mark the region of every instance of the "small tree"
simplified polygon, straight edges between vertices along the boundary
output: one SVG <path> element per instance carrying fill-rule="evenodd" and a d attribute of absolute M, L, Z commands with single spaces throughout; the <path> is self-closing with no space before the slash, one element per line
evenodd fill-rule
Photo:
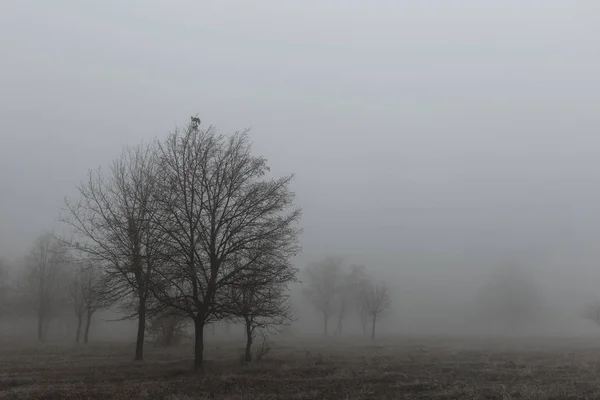
<path fill-rule="evenodd" d="M 497 324 L 508 333 L 514 333 L 524 329 L 543 313 L 543 300 L 533 277 L 525 267 L 515 263 L 509 263 L 500 266 L 493 271 L 489 281 L 480 290 L 475 297 L 477 316 L 488 325 Z"/>
<path fill-rule="evenodd" d="M 371 318 L 372 323 L 371 340 L 374 340 L 375 336 L 375 330 L 377 318 L 381 313 L 388 309 L 391 303 L 391 298 L 389 292 L 389 287 L 384 282 L 377 284 L 372 284 L 367 285 L 363 298 L 363 306 L 365 311 Z"/>
<path fill-rule="evenodd" d="M 113 162 L 107 175 L 100 170 L 90 171 L 88 179 L 77 187 L 80 197 L 77 201 L 66 200 L 66 209 L 61 218 L 71 229 L 75 237 L 72 245 L 91 260 L 94 268 L 100 269 L 96 275 L 102 275 L 103 285 L 98 288 L 104 300 L 127 300 L 129 304 L 136 304 L 136 310 L 128 316 L 138 319 L 135 355 L 135 360 L 142 360 L 146 321 L 147 308 L 151 295 L 152 273 L 160 261 L 157 256 L 161 240 L 155 228 L 156 209 L 152 206 L 155 192 L 157 168 L 155 149 L 153 145 L 141 145 L 133 148 L 125 147 L 119 158 Z M 93 314 L 95 308 L 91 305 L 86 312 Z"/>
<path fill-rule="evenodd" d="M 352 306 L 359 305 L 362 294 L 362 287 L 367 278 L 366 277 L 366 268 L 362 265 L 352 265 L 349 271 L 343 271 L 340 280 L 340 284 L 337 291 L 338 317 L 338 323 L 336 327 L 335 334 L 341 336 L 343 328 L 343 321 L 347 314 L 353 311 Z M 356 307 L 360 317 L 360 307 Z M 363 325 L 363 333 L 365 329 Z"/>
<path fill-rule="evenodd" d="M 285 250 L 276 257 L 270 256 L 262 259 L 258 256 L 253 257 L 254 267 L 246 270 L 230 287 L 230 296 L 222 302 L 231 308 L 227 313 L 243 320 L 245 327 L 246 346 L 245 355 L 245 361 L 249 363 L 252 359 L 251 348 L 258 329 L 265 331 L 273 330 L 278 331 L 279 327 L 288 326 L 292 322 L 291 309 L 287 285 L 292 282 L 296 281 L 297 270 L 290 264 L 289 259 L 291 254 Z M 251 260 L 244 261 L 248 266 Z"/>
<path fill-rule="evenodd" d="M 319 262 L 312 263 L 305 269 L 306 282 L 306 286 L 303 293 L 312 304 L 316 310 L 323 314 L 323 331 L 326 336 L 328 332 L 328 320 L 335 310 L 336 306 L 336 298 L 342 276 L 342 259 L 334 257 L 328 257 Z"/>
<path fill-rule="evenodd" d="M 91 263 L 81 259 L 76 265 L 69 287 L 69 291 L 71 296 L 71 301 L 73 305 L 77 320 L 76 342 L 79 343 L 81 335 L 81 331 L 84 320 L 85 322 L 84 339 L 84 343 L 88 343 L 90 330 L 93 314 L 99 309 L 107 305 L 107 301 L 102 297 L 101 288 L 101 280 L 99 279 L 98 272 Z"/>
<path fill-rule="evenodd" d="M 179 343 L 185 335 L 188 320 L 183 316 L 169 313 L 168 310 L 150 318 L 148 328 L 148 333 L 153 336 L 157 343 L 163 346 L 171 346 Z"/>
<path fill-rule="evenodd" d="M 28 260 L 26 282 L 26 289 L 33 303 L 38 319 L 38 338 L 41 342 L 46 340 L 49 324 L 54 314 L 65 302 L 65 288 L 67 270 L 67 266 L 69 262 L 67 248 L 50 233 L 46 233 L 38 238 L 30 253 Z"/>

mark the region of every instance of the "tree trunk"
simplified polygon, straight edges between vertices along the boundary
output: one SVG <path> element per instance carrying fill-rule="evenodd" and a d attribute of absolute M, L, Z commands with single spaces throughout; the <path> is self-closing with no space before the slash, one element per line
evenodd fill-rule
<path fill-rule="evenodd" d="M 138 325 L 136 343 L 135 356 L 134 361 L 143 361 L 144 343 L 145 334 L 146 316 L 146 305 L 145 299 L 140 299 L 140 302 L 138 310 Z"/>
<path fill-rule="evenodd" d="M 338 320 L 338 325 L 337 323 L 336 329 L 334 335 L 341 337 L 342 335 L 342 317 L 340 316 Z"/>
<path fill-rule="evenodd" d="M 340 311 L 338 317 L 338 322 L 336 328 L 335 335 L 339 336 L 340 338 L 342 335 L 342 330 L 343 320 L 345 316 L 345 309 L 346 305 L 344 301 L 340 307 Z"/>
<path fill-rule="evenodd" d="M 38 316 L 38 340 L 42 342 L 45 341 L 44 328 L 45 312 L 45 308 L 43 298 L 43 296 L 40 296 L 40 300 Z"/>
<path fill-rule="evenodd" d="M 363 335 L 366 336 L 367 328 L 368 324 L 368 320 L 366 315 L 361 311 L 360 317 L 362 329 Z"/>
<path fill-rule="evenodd" d="M 42 342 L 45 340 L 44 335 L 43 316 L 44 318 L 43 312 L 40 312 L 38 316 L 38 340 Z"/>
<path fill-rule="evenodd" d="M 245 360 L 246 362 L 250 362 L 252 361 L 252 357 L 251 348 L 253 340 L 253 336 L 251 322 L 247 320 L 246 321 L 246 330 L 245 328 L 246 336 L 246 343 L 245 356 Z"/>
<path fill-rule="evenodd" d="M 38 325 L 38 340 L 42 342 L 45 340 L 44 333 L 44 326 L 43 326 L 45 314 L 45 306 L 43 286 L 43 279 L 40 279 L 39 285 L 39 289 L 38 296 L 39 294 Z"/>
<path fill-rule="evenodd" d="M 51 319 L 50 317 L 46 315 L 44 319 L 42 321 L 43 325 L 42 329 L 42 333 L 43 341 L 46 341 L 47 339 L 50 326 Z"/>
<path fill-rule="evenodd" d="M 87 317 L 85 330 L 84 337 L 84 343 L 86 344 L 88 343 L 90 327 L 93 313 L 92 312 L 88 312 Z"/>
<path fill-rule="evenodd" d="M 324 317 L 324 335 L 327 336 L 328 334 L 328 317 L 327 313 L 323 313 Z"/>
<path fill-rule="evenodd" d="M 212 335 L 214 338 L 215 334 L 215 328 L 216 324 L 214 323 L 212 323 Z"/>
<path fill-rule="evenodd" d="M 194 319 L 195 331 L 195 346 L 194 353 L 195 357 L 194 364 L 194 369 L 198 371 L 203 371 L 203 354 L 204 346 L 203 339 L 204 327 L 205 323 L 203 315 L 199 315 Z"/>
<path fill-rule="evenodd" d="M 374 314 L 373 317 L 372 328 L 371 339 L 373 342 L 375 338 L 375 334 L 376 318 L 377 314 Z"/>
<path fill-rule="evenodd" d="M 165 319 L 164 318 L 163 327 L 163 344 L 166 346 L 170 346 L 173 342 L 174 334 L 175 322 L 173 318 L 169 317 Z"/>
<path fill-rule="evenodd" d="M 77 316 L 77 322 L 76 339 L 76 343 L 79 343 L 80 341 L 81 330 L 82 324 L 82 316 Z"/>

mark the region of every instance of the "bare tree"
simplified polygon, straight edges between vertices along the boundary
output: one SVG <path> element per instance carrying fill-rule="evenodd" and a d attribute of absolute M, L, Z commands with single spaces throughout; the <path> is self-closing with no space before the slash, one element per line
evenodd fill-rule
<path fill-rule="evenodd" d="M 333 257 L 328 257 L 321 261 L 310 264 L 305 270 L 306 280 L 306 287 L 303 292 L 304 294 L 313 305 L 323 316 L 323 324 L 324 335 L 328 334 L 328 320 L 335 310 L 336 304 L 335 304 L 342 275 L 342 259 Z"/>
<path fill-rule="evenodd" d="M 252 358 L 251 348 L 258 329 L 265 331 L 276 331 L 283 326 L 288 326 L 292 321 L 291 308 L 287 286 L 290 283 L 296 281 L 297 269 L 292 266 L 289 261 L 290 254 L 286 252 L 277 258 L 271 257 L 263 259 L 259 256 L 255 257 L 256 261 L 253 268 L 244 272 L 231 287 L 229 292 L 231 297 L 223 300 L 227 307 L 232 307 L 230 314 L 242 319 L 245 326 L 246 347 L 245 352 L 245 361 L 250 362 Z"/>
<path fill-rule="evenodd" d="M 600 301 L 597 301 L 586 304 L 582 312 L 582 317 L 586 319 L 590 320 L 596 324 L 596 325 L 600 326 Z"/>
<path fill-rule="evenodd" d="M 53 315 L 61 305 L 64 295 L 64 284 L 66 281 L 67 265 L 69 261 L 67 248 L 50 233 L 46 233 L 39 237 L 32 249 L 28 260 L 27 277 L 27 287 L 35 308 L 38 319 L 38 338 L 41 342 L 46 340 L 48 327 L 51 319 Z"/>
<path fill-rule="evenodd" d="M 243 272 L 253 267 L 253 259 L 246 263 L 229 262 L 238 254 L 257 249 L 263 254 L 295 246 L 298 231 L 294 226 L 301 212 L 293 207 L 293 194 L 288 188 L 291 176 L 275 179 L 265 178 L 269 170 L 265 159 L 251 155 L 251 146 L 246 133 L 237 133 L 228 138 L 216 134 L 213 128 L 201 129 L 197 121 L 193 121 L 184 131 L 176 130 L 160 147 L 160 177 L 161 189 L 155 197 L 161 209 L 161 217 L 157 222 L 165 237 L 165 258 L 169 261 L 160 269 L 161 279 L 155 286 L 155 295 L 169 307 L 184 313 L 195 322 L 195 369 L 203 369 L 203 334 L 205 325 L 221 317 L 225 310 L 217 300 L 225 289 L 237 280 Z"/>
<path fill-rule="evenodd" d="M 391 298 L 389 292 L 389 287 L 383 282 L 376 284 L 371 283 L 367 285 L 365 292 L 363 295 L 363 302 L 365 311 L 370 315 L 372 323 L 371 340 L 374 340 L 375 336 L 375 330 L 377 318 L 381 313 L 388 309 L 391 303 Z"/>
<path fill-rule="evenodd" d="M 491 279 L 480 289 L 475 298 L 477 317 L 488 326 L 498 325 L 508 334 L 521 333 L 544 313 L 543 299 L 532 274 L 523 266 L 513 261 L 502 265 L 492 271 Z"/>
<path fill-rule="evenodd" d="M 112 163 L 108 176 L 103 175 L 101 169 L 90 171 L 88 179 L 77 187 L 81 198 L 76 201 L 66 200 L 66 209 L 60 219 L 72 228 L 74 237 L 72 244 L 89 258 L 102 276 L 103 285 L 98 289 L 103 299 L 129 299 L 129 303 L 137 306 L 130 316 L 138 319 L 138 325 L 135 354 L 135 360 L 142 360 L 148 302 L 151 292 L 152 273 L 159 261 L 158 248 L 161 242 L 154 229 L 154 214 L 153 201 L 158 163 L 155 158 L 155 146 L 143 144 L 133 148 L 125 147 L 119 158 Z M 88 307 L 86 312 L 93 313 L 93 307 Z"/>
<path fill-rule="evenodd" d="M 340 279 L 340 283 L 337 292 L 338 316 L 338 321 L 334 334 L 341 336 L 343 329 L 343 321 L 348 313 L 354 311 L 352 306 L 357 305 L 357 309 L 360 317 L 360 301 L 364 284 L 366 280 L 366 268 L 362 265 L 352 265 L 348 271 L 343 271 Z"/>

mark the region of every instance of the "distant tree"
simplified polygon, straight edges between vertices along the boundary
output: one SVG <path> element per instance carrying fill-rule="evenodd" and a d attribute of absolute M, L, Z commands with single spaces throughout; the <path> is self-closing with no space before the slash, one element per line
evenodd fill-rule
<path fill-rule="evenodd" d="M 370 316 L 372 324 L 371 340 L 374 340 L 375 336 L 375 330 L 377 318 L 381 313 L 388 309 L 391 303 L 391 299 L 388 286 L 383 282 L 377 284 L 370 283 L 366 286 L 366 290 L 363 294 L 363 306 L 366 313 Z"/>
<path fill-rule="evenodd" d="M 300 210 L 294 208 L 294 195 L 289 188 L 292 176 L 275 179 L 266 178 L 269 169 L 265 159 L 252 155 L 250 142 L 246 133 L 237 133 L 229 137 L 217 135 L 213 127 L 199 128 L 199 121 L 194 120 L 182 131 L 176 130 L 159 148 L 160 187 L 155 198 L 161 213 L 156 222 L 164 236 L 164 267 L 160 269 L 160 280 L 154 287 L 154 296 L 169 308 L 186 315 L 195 323 L 195 369 L 203 369 L 204 335 L 205 325 L 221 318 L 225 308 L 218 301 L 245 271 L 254 268 L 252 261 L 231 263 L 239 254 L 257 250 L 263 255 L 287 249 L 293 251 L 297 245 L 298 230 L 295 226 L 300 216 Z"/>
<path fill-rule="evenodd" d="M 348 313 L 357 310 L 360 317 L 360 298 L 361 300 L 363 286 L 366 279 L 366 269 L 364 265 L 352 265 L 348 271 L 342 271 L 342 275 L 340 279 L 340 284 L 337 291 L 338 322 L 334 334 L 341 336 L 343 329 L 343 322 Z M 366 329 L 363 325 L 363 331 Z M 357 305 L 356 309 L 352 308 Z"/>
<path fill-rule="evenodd" d="M 475 299 L 476 305 L 480 319 L 489 324 L 499 323 L 507 333 L 513 333 L 525 327 L 540 315 L 542 299 L 534 280 L 525 268 L 515 263 L 509 263 L 494 270 L 488 283 L 483 286 Z"/>
<path fill-rule="evenodd" d="M 166 347 L 178 344 L 186 335 L 186 328 L 188 324 L 188 319 L 184 316 L 170 313 L 167 311 L 153 316 L 149 320 L 148 332 L 156 341 L 159 344 Z"/>
<path fill-rule="evenodd" d="M 9 270 L 8 263 L 4 259 L 0 258 L 0 322 L 5 318 L 8 313 L 9 305 L 10 284 L 9 279 Z"/>
<path fill-rule="evenodd" d="M 323 329 L 324 335 L 328 335 L 328 323 L 329 319 L 336 309 L 336 301 L 340 284 L 342 279 L 342 269 L 343 263 L 342 259 L 334 257 L 328 257 L 321 261 L 312 263 L 305 269 L 305 287 L 303 291 L 304 295 L 312 304 L 316 310 L 322 314 L 323 318 Z"/>
<path fill-rule="evenodd" d="M 84 253 L 93 264 L 93 268 L 98 269 L 96 276 L 101 275 L 103 285 L 96 288 L 104 300 L 126 301 L 130 305 L 135 305 L 135 309 L 128 316 L 138 320 L 135 354 L 135 360 L 142 360 L 148 303 L 151 297 L 152 274 L 160 260 L 158 256 L 161 238 L 155 229 L 156 210 L 154 203 L 158 164 L 154 145 L 142 145 L 135 147 L 125 147 L 122 153 L 111 165 L 108 175 L 103 174 L 102 170 L 90 171 L 88 179 L 77 187 L 79 194 L 79 199 L 75 201 L 66 200 L 66 209 L 61 218 L 72 230 L 74 237 L 71 243 L 78 251 Z M 88 305 L 87 312 L 93 314 L 94 307 Z"/>
<path fill-rule="evenodd" d="M 363 335 L 366 335 L 369 322 L 370 312 L 368 305 L 364 300 L 371 283 L 370 279 L 367 275 L 364 266 L 358 266 L 356 270 L 353 271 L 355 278 L 355 296 L 353 296 L 353 305 L 355 306 L 361 325 Z"/>
<path fill-rule="evenodd" d="M 98 310 L 106 306 L 107 302 L 102 296 L 102 289 L 103 283 L 100 278 L 98 270 L 90 262 L 80 261 L 74 264 L 76 265 L 73 273 L 69 287 L 72 302 L 77 319 L 76 342 L 79 343 L 81 335 L 82 324 L 85 320 L 84 343 L 88 343 L 90 330 L 93 314 Z"/>
<path fill-rule="evenodd" d="M 586 319 L 590 320 L 596 324 L 596 325 L 600 326 L 600 301 L 597 301 L 586 304 L 585 306 L 582 313 L 582 317 Z"/>
<path fill-rule="evenodd" d="M 38 238 L 29 255 L 26 273 L 26 288 L 36 312 L 38 320 L 38 338 L 41 342 L 46 340 L 49 323 L 57 309 L 65 304 L 65 284 L 68 272 L 69 258 L 67 248 L 50 233 L 46 233 Z"/>

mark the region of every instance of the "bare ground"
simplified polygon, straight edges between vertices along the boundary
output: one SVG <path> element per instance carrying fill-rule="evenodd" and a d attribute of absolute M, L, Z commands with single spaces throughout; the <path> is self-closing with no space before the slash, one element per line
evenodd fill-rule
<path fill-rule="evenodd" d="M 0 397 L 8 399 L 234 399 L 524 399 L 600 399 L 600 340 L 535 339 L 521 340 L 468 338 L 454 339 L 387 339 L 376 345 L 360 341 L 350 341 L 321 343 L 280 341 L 260 363 L 247 365 L 240 364 L 240 342 L 209 343 L 206 353 L 206 373 L 194 373 L 191 368 L 191 346 L 161 349 L 148 345 L 146 360 L 140 363 L 132 362 L 133 346 L 119 344 L 65 345 L 29 345 L 5 343 L 0 346 Z"/>

